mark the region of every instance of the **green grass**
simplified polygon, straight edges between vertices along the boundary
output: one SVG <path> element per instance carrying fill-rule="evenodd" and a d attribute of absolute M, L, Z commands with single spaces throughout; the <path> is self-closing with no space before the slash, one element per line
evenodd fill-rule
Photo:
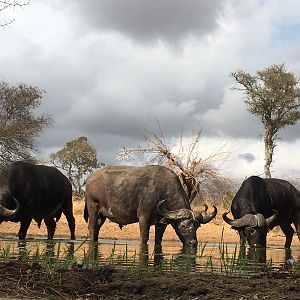
<path fill-rule="evenodd" d="M 242 249 L 236 244 L 233 251 L 229 251 L 228 246 L 224 241 L 224 228 L 221 235 L 221 239 L 218 245 L 220 256 L 220 264 L 221 262 L 220 271 L 221 273 L 225 273 L 226 275 L 237 276 L 242 276 L 257 275 L 266 273 L 270 272 L 275 268 L 273 265 L 271 260 L 267 261 L 261 262 L 261 258 L 264 250 L 262 249 L 257 249 L 254 251 L 250 260 L 245 256 L 246 250 L 244 245 Z"/>
<path fill-rule="evenodd" d="M 127 244 L 124 250 L 117 250 L 117 244 L 113 243 L 110 253 L 106 254 L 101 253 L 101 248 L 96 244 L 90 247 L 91 242 L 85 241 L 79 244 L 69 244 L 66 248 L 65 243 L 57 242 L 43 242 L 37 243 L 35 247 L 31 248 L 26 246 L 21 246 L 17 247 L 10 244 L 0 247 L 0 262 L 8 262 L 14 260 L 18 260 L 26 263 L 30 265 L 38 264 L 43 270 L 40 276 L 43 276 L 46 281 L 55 281 L 58 285 L 61 279 L 55 272 L 60 269 L 70 269 L 74 267 L 87 268 L 96 268 L 104 265 L 108 265 L 118 269 L 123 269 L 134 272 L 136 271 L 161 272 L 172 274 L 178 274 L 192 272 L 210 272 L 222 274 L 229 276 L 239 276 L 248 277 L 254 275 L 266 274 L 275 270 L 285 272 L 287 265 L 289 271 L 299 269 L 299 261 L 291 260 L 289 265 L 284 264 L 281 270 L 275 268 L 271 260 L 263 263 L 260 262 L 259 251 L 256 259 L 255 254 L 251 261 L 239 253 L 243 252 L 238 245 L 230 249 L 224 241 L 223 231 L 219 242 L 215 247 L 208 249 L 207 243 L 199 244 L 196 251 L 192 249 L 182 254 L 177 254 L 170 257 L 164 257 L 162 253 L 158 252 L 149 253 L 145 252 L 140 253 L 136 250 L 130 251 Z"/>

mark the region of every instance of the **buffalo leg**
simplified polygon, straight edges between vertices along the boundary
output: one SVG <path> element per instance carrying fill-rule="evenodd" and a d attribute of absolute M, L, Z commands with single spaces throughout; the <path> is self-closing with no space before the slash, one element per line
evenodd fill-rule
<path fill-rule="evenodd" d="M 47 240 L 48 238 L 48 240 L 52 240 L 53 239 L 56 227 L 56 223 L 54 219 L 55 218 L 45 218 L 44 221 L 47 228 L 48 234 Z"/>
<path fill-rule="evenodd" d="M 106 218 L 103 215 L 99 214 L 99 205 L 98 205 L 95 203 L 91 203 L 91 201 L 89 201 L 87 205 L 89 217 L 89 221 L 88 226 L 90 237 L 92 240 L 93 241 L 98 241 L 99 230 L 104 223 Z"/>
<path fill-rule="evenodd" d="M 20 228 L 18 234 L 19 239 L 23 240 L 24 239 L 26 238 L 27 231 L 29 227 L 32 220 L 31 218 L 25 218 L 27 219 L 22 219 Z"/>
<path fill-rule="evenodd" d="M 245 247 L 246 241 L 246 237 L 243 231 L 244 230 L 238 230 L 238 231 L 240 238 L 240 247 Z"/>
<path fill-rule="evenodd" d="M 246 256 L 246 237 L 243 231 L 244 230 L 238 230 L 238 231 L 240 238 L 240 245 L 239 258 L 244 259 Z"/>
<path fill-rule="evenodd" d="M 294 213 L 293 220 L 294 220 L 293 222 L 295 226 L 297 234 L 299 240 L 300 242 L 300 211 L 296 211 L 298 212 Z"/>
<path fill-rule="evenodd" d="M 167 226 L 167 224 L 162 224 L 159 223 L 155 224 L 155 243 L 156 245 L 160 245 L 162 241 L 162 238 Z"/>
<path fill-rule="evenodd" d="M 286 223 L 282 223 L 284 224 L 280 224 L 280 227 L 283 232 L 284 233 L 286 237 L 285 248 L 289 249 L 290 248 L 293 237 L 294 230 L 293 229 L 290 224 Z"/>
<path fill-rule="evenodd" d="M 239 257 L 241 258 L 245 258 L 246 256 L 246 237 L 243 231 L 244 230 L 238 230 L 239 235 L 240 239 L 240 246 Z"/>
<path fill-rule="evenodd" d="M 68 224 L 71 236 L 70 237 L 71 240 L 75 240 L 75 219 L 72 212 L 72 205 L 70 208 L 66 209 L 63 211 L 65 216 L 66 216 L 66 217 Z"/>
<path fill-rule="evenodd" d="M 99 229 L 100 230 L 106 219 L 107 218 L 100 213 L 98 217 L 98 221 Z"/>
<path fill-rule="evenodd" d="M 89 218 L 89 222 L 88 227 L 91 240 L 96 242 L 97 240 L 98 242 L 98 238 L 99 232 L 101 227 L 105 221 L 105 217 L 103 221 L 101 218 L 95 217 L 90 215 Z"/>
<path fill-rule="evenodd" d="M 144 216 L 140 216 L 139 219 L 140 237 L 142 245 L 143 244 L 147 244 L 147 243 L 149 239 L 150 222 L 149 222 L 148 218 Z"/>

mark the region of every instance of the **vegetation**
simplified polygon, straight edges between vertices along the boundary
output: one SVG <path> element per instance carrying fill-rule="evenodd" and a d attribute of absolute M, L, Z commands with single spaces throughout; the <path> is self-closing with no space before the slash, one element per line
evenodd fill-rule
<path fill-rule="evenodd" d="M 5 82 L 0 82 L 0 168 L 9 163 L 16 160 L 20 160 L 33 161 L 33 152 L 37 152 L 37 147 L 35 140 L 45 127 L 50 127 L 52 123 L 52 119 L 50 116 L 42 114 L 38 115 L 36 111 L 40 106 L 42 99 L 43 91 L 36 87 L 24 84 L 10 85 Z"/>
<path fill-rule="evenodd" d="M 197 250 L 187 249 L 180 254 L 164 256 L 159 249 L 150 254 L 145 251 L 141 252 L 129 250 L 127 245 L 111 245 L 111 252 L 106 254 L 101 250 L 102 244 L 94 244 L 92 248 L 88 242 L 76 243 L 71 243 L 65 248 L 66 243 L 25 241 L 26 243 L 19 242 L 18 247 L 2 244 L 0 251 L 0 261 L 1 275 L 0 290 L 2 297 L 27 297 L 31 299 L 47 298 L 52 299 L 114 299 L 118 298 L 127 299 L 137 299 L 146 298 L 165 299 L 176 294 L 176 299 L 183 298 L 191 299 L 197 295 L 208 295 L 204 299 L 218 298 L 227 299 L 240 299 L 246 294 L 254 299 L 261 299 L 264 294 L 277 299 L 285 292 L 286 299 L 296 299 L 299 292 L 299 266 L 297 261 L 291 260 L 281 267 L 274 264 L 272 260 L 262 263 L 255 259 L 250 260 L 239 254 L 239 247 L 229 248 L 222 239 L 213 249 L 205 244 L 200 244 Z"/>
<path fill-rule="evenodd" d="M 233 88 L 242 91 L 246 97 L 245 103 L 249 112 L 259 117 L 265 128 L 264 138 L 265 150 L 265 160 L 264 171 L 267 178 L 271 177 L 270 167 L 273 160 L 273 155 L 276 144 L 277 134 L 280 129 L 288 125 L 294 125 L 300 118 L 300 90 L 297 86 L 300 80 L 294 74 L 286 69 L 284 64 L 279 65 L 273 65 L 263 70 L 257 71 L 257 75 L 251 75 L 241 70 L 233 73 L 231 75 L 242 88 Z"/>
<path fill-rule="evenodd" d="M 227 192 L 223 194 L 222 202 L 223 206 L 224 209 L 229 210 L 230 210 L 232 202 L 234 195 L 234 193 L 232 192 Z"/>
<path fill-rule="evenodd" d="M 119 245 L 118 251 L 115 243 L 111 245 L 111 252 L 107 254 L 100 253 L 99 249 L 101 245 L 95 244 L 91 247 L 91 243 L 84 241 L 79 244 L 69 243 L 69 244 L 51 241 L 47 242 L 31 243 L 30 250 L 25 249 L 30 243 L 20 244 L 16 249 L 10 245 L 4 246 L 0 249 L 0 262 L 7 262 L 15 260 L 22 261 L 32 266 L 38 264 L 49 274 L 61 269 L 69 269 L 80 266 L 81 268 L 88 269 L 107 265 L 119 269 L 124 269 L 128 271 L 138 271 L 142 270 L 152 272 L 154 271 L 166 273 L 177 274 L 191 271 L 220 273 L 225 275 L 249 277 L 249 276 L 268 273 L 268 272 L 292 270 L 298 268 L 298 261 L 294 261 L 280 268 L 271 261 L 261 261 L 258 251 L 256 252 L 257 256 L 252 256 L 250 260 L 244 255 L 242 250 L 237 246 L 230 248 L 225 244 L 223 234 L 215 249 L 208 248 L 206 243 L 198 245 L 198 249 L 187 248 L 180 254 L 172 255 L 167 258 L 162 255 L 162 249 L 154 248 L 154 252 L 149 255 L 147 250 L 139 252 L 135 251 L 129 251 L 127 245 Z"/>
<path fill-rule="evenodd" d="M 62 149 L 57 152 L 50 154 L 50 159 L 53 164 L 57 167 L 62 169 L 67 172 L 67 176 L 70 180 L 77 196 L 82 196 L 82 187 L 85 185 L 87 176 L 96 168 L 100 167 L 100 163 L 97 158 L 97 151 L 88 141 L 86 137 L 79 137 L 79 138 L 66 143 Z"/>

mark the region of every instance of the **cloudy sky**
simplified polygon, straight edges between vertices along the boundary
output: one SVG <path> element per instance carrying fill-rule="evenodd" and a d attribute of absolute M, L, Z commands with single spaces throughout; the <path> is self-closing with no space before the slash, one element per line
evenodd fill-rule
<path fill-rule="evenodd" d="M 116 157 L 122 147 L 136 147 L 144 142 L 145 128 L 158 132 L 157 119 L 166 138 L 175 142 L 184 127 L 184 134 L 187 138 L 196 123 L 202 128 L 201 155 L 206 156 L 225 144 L 230 156 L 222 166 L 222 171 L 230 177 L 241 178 L 254 174 L 263 174 L 264 154 L 263 141 L 258 137 L 264 132 L 259 119 L 247 113 L 242 93 L 230 89 L 234 83 L 228 74 L 239 69 L 253 73 L 270 65 L 284 63 L 289 70 L 300 76 L 300 2 L 296 0 L 242 0 L 74 0 L 70 1 L 56 0 L 32 0 L 28 6 L 1 15 L 2 19 L 16 18 L 14 22 L 0 30 L 0 79 L 12 83 L 23 82 L 37 86 L 46 91 L 41 110 L 53 116 L 55 123 L 53 128 L 44 132 L 39 139 L 42 157 L 47 158 L 48 154 L 62 148 L 66 142 L 84 135 L 98 151 L 99 159 L 106 163 L 117 164 Z M 273 176 L 300 178 L 300 124 L 284 128 L 279 133 L 281 139 L 275 149 Z"/>

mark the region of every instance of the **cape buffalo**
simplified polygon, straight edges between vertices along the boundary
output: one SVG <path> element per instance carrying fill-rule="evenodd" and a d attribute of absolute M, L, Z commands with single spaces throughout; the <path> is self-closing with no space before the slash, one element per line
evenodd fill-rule
<path fill-rule="evenodd" d="M 286 237 L 285 247 L 290 249 L 294 231 L 290 224 L 294 223 L 295 227 L 300 241 L 300 192 L 286 180 L 270 178 L 265 179 L 255 176 L 251 176 L 243 182 L 236 195 L 234 196 L 231 207 L 232 214 L 234 218 L 233 220 L 226 216 L 229 212 L 223 213 L 223 219 L 230 225 L 239 232 L 241 245 L 245 245 L 246 239 L 251 247 L 266 247 L 266 239 L 268 231 L 279 225 Z"/>
<path fill-rule="evenodd" d="M 212 220 L 217 215 L 217 210 L 215 206 L 213 213 L 204 216 L 199 212 L 191 210 L 187 195 L 184 190 L 179 179 L 175 173 L 166 167 L 160 166 L 133 167 L 131 166 L 107 166 L 93 174 L 87 179 L 84 219 L 89 221 L 88 227 L 91 238 L 94 242 L 98 240 L 98 233 L 106 218 L 122 226 L 128 224 L 139 222 L 141 243 L 147 244 L 149 237 L 149 230 L 151 225 L 155 225 L 155 244 L 161 244 L 163 234 L 168 223 L 172 225 L 181 241 L 185 245 L 197 245 L 196 231 L 199 226 Z"/>
<path fill-rule="evenodd" d="M 60 218 L 62 213 L 66 216 L 71 234 L 71 239 L 75 239 L 75 221 L 72 209 L 72 188 L 69 181 L 60 171 L 53 167 L 39 165 L 35 165 L 28 163 L 19 161 L 11 164 L 0 172 L 0 223 L 4 221 L 21 222 L 19 233 L 18 232 L 19 239 L 25 239 L 30 224 L 33 218 L 39 226 L 44 218 L 48 233 L 48 239 L 53 239 L 57 222 Z"/>

